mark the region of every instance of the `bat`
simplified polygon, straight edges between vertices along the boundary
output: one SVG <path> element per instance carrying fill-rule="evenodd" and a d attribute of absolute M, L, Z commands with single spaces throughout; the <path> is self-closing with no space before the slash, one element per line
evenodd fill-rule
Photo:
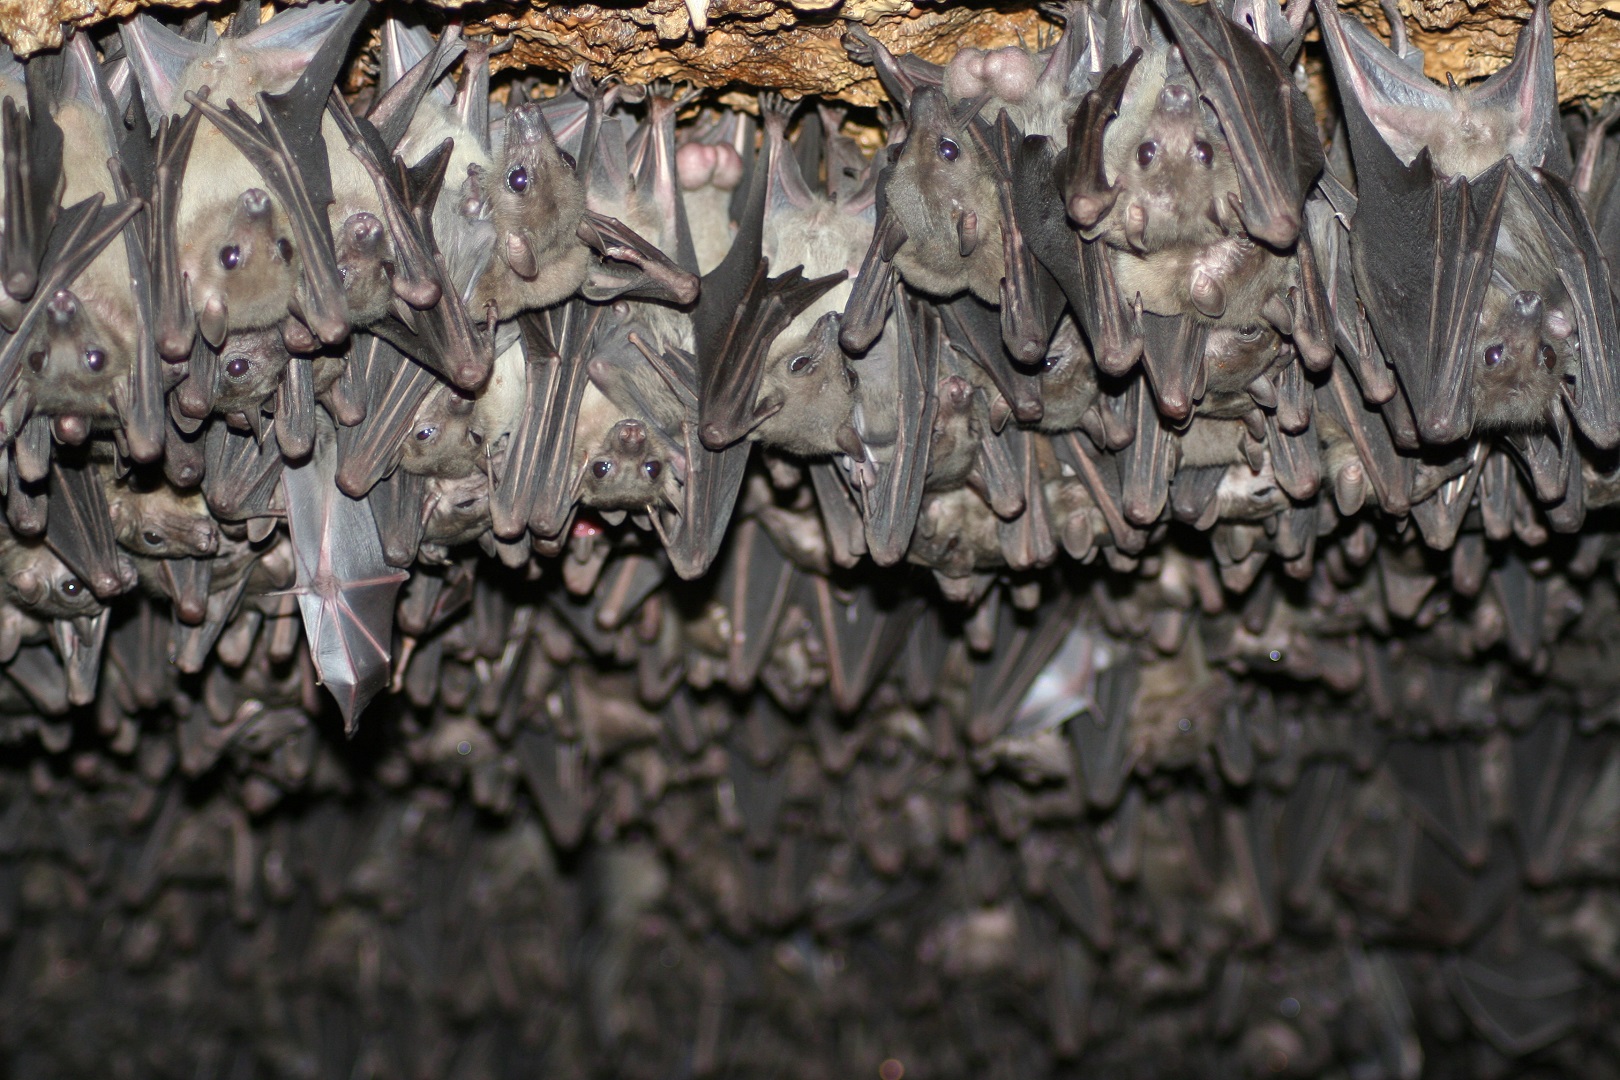
<path fill-rule="evenodd" d="M 1445 980 L 1470 1020 L 1502 1053 L 1517 1056 L 1528 1054 L 1556 1040 L 1577 1022 L 1580 1002 L 1587 981 L 1577 962 L 1542 940 L 1523 915 L 1511 911 L 1479 941 L 1460 955 L 1446 960 Z"/>
<path fill-rule="evenodd" d="M 349 315 L 333 252 L 329 202 L 340 224 L 354 211 L 350 203 L 357 196 L 374 215 L 378 209 L 363 171 L 349 154 L 335 152 L 337 130 L 321 122 L 326 100 L 367 4 L 332 2 L 286 11 L 250 32 L 209 42 L 188 41 L 146 15 L 125 24 L 122 35 L 150 121 L 156 124 L 190 102 L 210 123 L 197 126 L 184 162 L 173 219 L 175 259 L 159 261 L 155 292 L 170 305 L 183 296 L 203 337 L 217 348 L 231 330 L 283 326 L 291 314 L 303 331 L 287 326 L 294 338 L 336 344 L 348 336 Z M 184 335 L 184 317 L 170 308 L 159 312 L 159 326 Z M 182 282 L 163 280 L 170 273 L 180 273 Z"/>
<path fill-rule="evenodd" d="M 1556 116 L 1548 15 L 1539 6 L 1520 36 L 1513 63 L 1457 99 L 1432 85 L 1360 27 L 1323 5 L 1320 18 L 1346 102 L 1345 116 L 1359 183 L 1351 233 L 1356 285 L 1375 333 L 1411 398 L 1418 431 L 1425 441 L 1445 445 L 1474 432 L 1544 431 L 1560 408 L 1568 408 L 1582 432 L 1599 445 L 1610 446 L 1620 433 L 1613 418 L 1614 344 L 1608 313 L 1613 303 L 1596 237 L 1567 179 L 1571 168 Z M 1460 107 L 1485 118 L 1500 135 L 1486 144 L 1457 141 L 1449 124 Z M 1416 257 L 1444 284 L 1430 295 L 1406 297 L 1398 268 Z M 1408 224 L 1418 231 L 1395 239 Z M 1429 238 L 1414 247 L 1411 235 Z"/>
<path fill-rule="evenodd" d="M 109 599 L 133 587 L 135 583 L 134 568 L 119 554 L 107 501 L 98 476 L 92 468 L 66 463 L 58 459 L 51 466 L 45 540 L 58 557 L 71 568 L 97 598 Z"/>
<path fill-rule="evenodd" d="M 283 470 L 281 480 L 298 577 L 292 593 L 297 596 L 316 673 L 337 701 L 348 734 L 353 736 L 361 711 L 388 682 L 394 602 L 400 584 L 408 575 L 385 562 L 375 520 L 366 505 L 340 492 L 335 483 L 336 457 L 335 432 L 323 426 L 310 460 Z"/>

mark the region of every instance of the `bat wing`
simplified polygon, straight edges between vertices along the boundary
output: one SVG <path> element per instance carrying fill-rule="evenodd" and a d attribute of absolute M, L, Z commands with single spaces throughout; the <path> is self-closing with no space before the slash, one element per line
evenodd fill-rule
<path fill-rule="evenodd" d="M 936 391 L 941 329 L 935 307 L 926 304 L 913 306 L 902 293 L 897 299 L 892 327 L 895 338 L 897 436 L 886 461 L 879 464 L 875 483 L 861 491 L 866 546 L 878 566 L 892 566 L 904 558 L 918 519 L 927 477 L 930 439 L 938 404 Z"/>
<path fill-rule="evenodd" d="M 1225 17 L 1215 5 L 1191 6 L 1176 0 L 1154 0 L 1203 95 L 1213 108 L 1230 146 L 1238 177 L 1241 218 L 1248 234 L 1278 249 L 1291 248 L 1300 232 L 1304 197 L 1325 163 L 1311 105 L 1294 85 L 1279 57 L 1246 30 Z"/>
<path fill-rule="evenodd" d="M 1548 590 L 1545 578 L 1531 572 L 1524 562 L 1515 555 L 1510 555 L 1491 573 L 1492 585 L 1503 614 L 1505 635 L 1510 653 L 1518 662 L 1529 665 L 1547 642 L 1546 620 L 1548 601 Z"/>
<path fill-rule="evenodd" d="M 1143 385 L 1144 379 L 1132 380 L 1127 399 L 1135 405 L 1137 434 L 1135 439 L 1117 454 L 1121 488 L 1120 508 L 1127 521 L 1139 527 L 1147 527 L 1158 521 L 1168 501 L 1170 485 L 1178 464 L 1175 437 L 1153 407 L 1153 397 Z"/>
<path fill-rule="evenodd" d="M 251 432 L 240 432 L 226 424 L 215 422 L 209 426 L 205 445 L 206 467 L 202 490 L 211 511 L 224 520 L 237 521 L 266 517 L 272 512 L 272 503 L 282 471 L 283 460 L 274 427 L 267 428 L 262 438 L 255 437 Z"/>
<path fill-rule="evenodd" d="M 1183 423 L 1189 419 L 1197 402 L 1204 396 L 1206 373 L 1204 355 L 1208 332 L 1208 325 L 1185 315 L 1164 316 L 1142 311 L 1138 316 L 1143 344 L 1142 357 L 1153 399 L 1159 412 L 1174 423 Z"/>
<path fill-rule="evenodd" d="M 1056 437 L 1053 444 L 1058 457 L 1073 468 L 1104 518 L 1115 546 L 1123 555 L 1136 555 L 1145 549 L 1148 532 L 1132 524 L 1123 514 L 1121 482 L 1115 455 L 1100 453 L 1082 433 L 1070 431 Z"/>
<path fill-rule="evenodd" d="M 849 355 L 860 355 L 867 351 L 880 335 L 888 319 L 893 299 L 893 287 L 897 276 L 891 260 L 907 238 L 904 228 L 894 216 L 882 212 L 881 185 L 879 189 L 877 223 L 872 241 L 855 280 L 841 320 L 839 339 L 840 347 Z"/>
<path fill-rule="evenodd" d="M 57 194 L 62 178 L 63 135 L 48 107 L 43 87 L 35 88 L 33 77 L 29 77 L 29 111 L 9 99 L 0 107 L 0 143 L 4 152 L 4 203 L 0 208 L 5 228 L 0 241 L 0 275 L 5 290 L 15 301 L 29 301 L 38 286 L 41 265 L 57 209 Z"/>
<path fill-rule="evenodd" d="M 687 581 L 704 575 L 722 545 L 741 488 L 751 449 L 750 443 L 738 442 L 719 451 L 710 451 L 698 435 L 699 426 L 695 414 L 683 426 L 682 435 L 687 463 L 687 473 L 682 489 L 682 504 L 679 508 L 654 507 L 653 522 L 677 575 Z"/>
<path fill-rule="evenodd" d="M 971 124 L 969 130 L 984 153 L 994 175 L 998 201 L 1001 207 L 1004 276 L 1000 288 L 1001 336 L 1008 352 L 1015 360 L 1025 364 L 1038 364 L 1045 356 L 1064 304 L 1059 286 L 1035 257 L 1026 241 L 1016 209 L 1016 192 L 1013 177 L 1024 137 L 1003 109 L 988 131 L 982 124 Z"/>
<path fill-rule="evenodd" d="M 781 553 L 767 531 L 754 519 L 745 519 L 731 532 L 724 561 L 719 569 L 719 595 L 731 614 L 731 634 L 727 646 L 726 684 L 739 694 L 751 689 L 775 641 L 776 630 L 788 603 L 798 593 L 801 574 Z"/>
<path fill-rule="evenodd" d="M 698 298 L 700 282 L 696 275 L 680 267 L 656 246 L 616 219 L 587 211 L 579 229 L 579 239 L 601 257 L 581 291 L 587 299 L 600 302 L 621 298 L 652 300 L 686 306 Z"/>
<path fill-rule="evenodd" d="M 1013 175 L 1013 204 L 1020 231 L 1027 247 L 1061 289 L 1091 345 L 1099 369 L 1116 376 L 1127 373 L 1142 353 L 1141 330 L 1123 304 L 1105 251 L 1100 244 L 1084 243 L 1069 223 L 1055 176 L 1058 163 L 1047 138 L 1029 137 L 1020 148 Z"/>
<path fill-rule="evenodd" d="M 1338 352 L 1346 359 L 1367 401 L 1377 404 L 1386 401 L 1396 393 L 1395 379 L 1366 320 L 1365 313 L 1356 296 L 1347 223 L 1354 218 L 1358 205 L 1356 197 L 1327 171 L 1318 181 L 1323 197 L 1309 200 L 1306 207 L 1310 246 L 1318 261 Z"/>
<path fill-rule="evenodd" d="M 93 469 L 65 464 L 59 457 L 51 464 L 46 532 L 46 541 L 59 558 L 101 599 L 107 599 L 125 592 L 129 584 L 125 579 L 104 491 Z"/>
<path fill-rule="evenodd" d="M 1178 470 L 1172 479 L 1169 496 L 1172 514 L 1176 520 L 1192 525 L 1201 531 L 1206 531 L 1215 525 L 1219 510 L 1218 491 L 1226 472 L 1226 466 L 1215 465 L 1204 467 L 1184 467 Z"/>
<path fill-rule="evenodd" d="M 1466 865 L 1477 868 L 1483 865 L 1489 851 L 1487 811 L 1476 746 L 1465 739 L 1391 742 L 1385 760 L 1421 824 Z"/>
<path fill-rule="evenodd" d="M 814 575 L 812 604 L 826 650 L 829 689 L 834 708 L 846 714 L 856 711 L 895 660 L 919 611 L 915 605 L 894 602 L 868 583 L 845 590 L 836 587 L 826 576 Z"/>
<path fill-rule="evenodd" d="M 151 264 L 156 342 L 159 353 L 165 360 L 178 363 L 191 357 L 197 327 L 186 282 L 180 269 L 177 218 L 187 167 L 202 113 L 192 108 L 183 118 L 164 118 L 159 125 L 154 153 L 155 165 L 150 213 L 152 225 Z"/>
<path fill-rule="evenodd" d="M 335 484 L 336 452 L 331 426 L 324 424 L 309 460 L 284 469 L 281 479 L 296 567 L 295 588 L 315 669 L 320 679 L 337 700 L 348 734 L 353 734 L 361 711 L 389 681 L 391 639 L 395 602 L 400 584 L 408 575 L 387 564 L 374 517 L 366 503 L 343 494 Z"/>
<path fill-rule="evenodd" d="M 1119 113 L 1129 79 L 1143 54 L 1137 48 L 1121 63 L 1110 68 L 1094 88 L 1083 96 L 1070 123 L 1070 138 L 1063 165 L 1062 202 L 1072 222 L 1086 229 L 1094 228 L 1112 210 L 1118 195 L 1117 187 L 1108 181 L 1104 153 L 1105 137 L 1108 125 Z"/>
<path fill-rule="evenodd" d="M 552 732 L 526 728 L 516 739 L 515 748 L 520 770 L 540 810 L 550 838 L 562 850 L 570 850 L 579 844 L 592 817 L 595 801 L 595 786 L 589 774 L 584 750 L 575 744 L 558 739 Z"/>
<path fill-rule="evenodd" d="M 409 570 L 415 562 L 425 529 L 424 503 L 426 499 L 427 477 L 397 469 L 373 487 L 366 497 L 376 524 L 385 560 L 390 566 Z"/>
<path fill-rule="evenodd" d="M 1410 508 L 1410 459 L 1398 453 L 1385 423 L 1365 406 L 1351 379 L 1340 365 L 1334 365 L 1327 383 L 1317 389 L 1317 403 L 1320 408 L 1325 408 L 1350 438 L 1384 511 L 1394 516 L 1404 515 Z"/>
<path fill-rule="evenodd" d="M 1140 679 L 1138 666 L 1129 662 L 1116 664 L 1098 671 L 1091 708 L 1068 720 L 1068 734 L 1088 804 L 1100 810 L 1110 810 L 1118 806 L 1134 763 L 1130 752 L 1129 721 Z"/>
<path fill-rule="evenodd" d="M 1306 501 L 1313 497 L 1320 487 L 1322 471 L 1319 436 L 1307 413 L 1307 426 L 1299 432 L 1291 432 L 1279 427 L 1279 413 L 1262 410 L 1265 418 L 1267 446 L 1271 453 L 1273 468 L 1279 485 L 1293 500 Z"/>
<path fill-rule="evenodd" d="M 1511 910 L 1495 928 L 1461 955 L 1448 958 L 1443 969 L 1453 994 L 1474 1025 L 1503 1053 L 1515 1057 L 1529 1054 L 1557 1040 L 1579 1021 L 1584 1001 L 1590 993 L 1586 979 L 1576 961 L 1542 941 L 1528 919 Z"/>
<path fill-rule="evenodd" d="M 1579 813 L 1608 760 L 1607 748 L 1595 737 L 1580 734 L 1571 718 L 1545 715 L 1512 739 L 1513 820 L 1525 861 L 1526 879 L 1533 885 L 1550 885 L 1561 869 Z"/>
<path fill-rule="evenodd" d="M 1057 558 L 1057 550 L 1052 520 L 1039 465 L 1041 443 L 1046 437 L 1040 433 L 1010 426 L 1004 433 L 1009 443 L 1017 476 L 1023 485 L 1020 497 L 1023 511 L 1011 520 L 1001 520 L 997 522 L 998 543 L 1008 567 L 1015 571 L 1025 571 L 1048 565 Z"/>
<path fill-rule="evenodd" d="M 988 654 L 973 658 L 970 688 L 971 717 L 967 733 L 971 742 L 983 746 L 1003 734 L 1013 722 L 1031 688 L 1066 639 L 1078 615 L 1081 594 L 1066 592 L 1032 612 L 1022 612 L 1006 602 L 996 603 L 994 644 Z M 984 602 L 995 602 L 993 593 Z"/>
<path fill-rule="evenodd" d="M 164 591 L 171 601 L 176 620 L 185 625 L 199 625 L 206 620 L 212 577 L 212 559 L 186 557 L 159 560 L 158 577 Z"/>
<path fill-rule="evenodd" d="M 1529 207 L 1550 250 L 1551 262 L 1571 299 L 1580 347 L 1580 359 L 1573 386 L 1565 385 L 1565 399 L 1580 432 L 1601 449 L 1611 449 L 1620 442 L 1620 331 L 1609 268 L 1597 237 L 1576 193 L 1565 180 L 1548 170 L 1527 171 L 1515 163 L 1508 164 L 1509 175 Z"/>
<path fill-rule="evenodd" d="M 354 498 L 361 498 L 378 482 L 397 468 L 415 416 L 437 383 L 430 370 L 410 361 L 383 337 L 358 333 L 353 340 L 348 365 L 365 401 L 365 418 L 356 426 L 339 428 L 337 435 L 337 464 L 335 480 L 340 489 Z"/>
<path fill-rule="evenodd" d="M 423 99 L 468 48 L 461 34 L 461 25 L 453 23 L 445 27 L 429 51 L 391 82 L 386 84 L 367 112 L 366 119 L 376 130 L 384 145 L 390 148 L 396 147 L 404 136 Z M 387 33 L 386 38 L 397 40 L 400 35 Z"/>
<path fill-rule="evenodd" d="M 402 352 L 445 376 L 453 385 L 466 390 L 476 389 L 488 379 L 493 363 L 493 341 L 473 324 L 460 291 L 454 287 L 432 232 L 432 216 L 449 162 L 451 143 L 447 140 L 410 169 L 388 152 L 381 136 L 367 122 L 354 119 L 341 95 L 333 90 L 327 107 L 348 140 L 352 151 L 370 175 L 381 204 L 393 256 L 392 290 L 403 304 L 373 327 L 373 332 L 386 337 Z"/>
<path fill-rule="evenodd" d="M 866 531 L 868 519 L 863 518 L 860 507 L 842 470 L 828 459 L 810 462 L 809 471 L 818 511 L 828 541 L 828 554 L 832 564 L 846 569 L 855 566 L 868 551 Z M 909 545 L 911 533 L 906 533 L 905 542 Z"/>
<path fill-rule="evenodd" d="M 536 424 L 513 431 L 501 486 L 531 478 L 534 501 L 528 517 L 528 528 L 541 539 L 560 537 L 572 513 L 579 483 L 573 449 L 579 407 L 589 381 L 589 355 L 604 308 L 576 300 L 559 307 L 521 318 L 526 355 L 540 355 L 551 368 L 544 376 L 551 390 L 538 414 L 524 413 L 525 420 L 532 416 Z"/>
<path fill-rule="evenodd" d="M 859 25 L 851 24 L 842 41 L 852 61 L 860 65 L 873 67 L 885 91 L 904 110 L 908 110 L 912 94 L 920 87 L 929 86 L 938 87 L 943 85 L 945 70 L 942 66 L 931 63 L 914 54 L 905 54 L 897 57 L 881 42 Z"/>

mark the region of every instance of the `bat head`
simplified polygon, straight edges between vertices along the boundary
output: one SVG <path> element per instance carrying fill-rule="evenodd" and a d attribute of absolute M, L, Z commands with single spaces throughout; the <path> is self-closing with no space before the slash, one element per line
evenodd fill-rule
<path fill-rule="evenodd" d="M 957 116 L 940 90 L 926 86 L 914 93 L 906 119 L 908 134 L 886 176 L 884 191 L 888 212 L 896 216 L 908 239 L 895 255 L 894 263 L 909 285 L 935 296 L 952 296 L 969 289 L 988 302 L 999 303 L 1003 267 L 1000 200 L 991 164 L 967 127 L 974 121 Z"/>
<path fill-rule="evenodd" d="M 423 538 L 424 542 L 451 547 L 474 541 L 490 526 L 489 478 L 482 470 L 475 470 L 464 477 L 452 479 L 435 477 L 428 480 Z"/>
<path fill-rule="evenodd" d="M 930 437 L 928 490 L 945 490 L 961 485 L 972 470 L 978 449 L 979 430 L 974 413 L 974 390 L 966 378 L 951 374 L 939 380 L 937 393 L 938 404 Z"/>
<path fill-rule="evenodd" d="M 680 484 L 685 471 L 684 457 L 649 425 L 638 419 L 626 418 L 613 425 L 587 459 L 580 480 L 579 499 L 585 505 L 602 510 L 640 510 L 665 504 L 680 506 Z"/>
<path fill-rule="evenodd" d="M 558 250 L 576 244 L 576 234 L 585 206 L 584 184 L 576 174 L 574 159 L 559 147 L 538 103 L 524 102 L 507 115 L 504 146 L 491 174 L 486 179 L 485 194 L 496 231 L 496 255 L 518 278 L 533 281 Z"/>
<path fill-rule="evenodd" d="M 1002 564 L 1002 559 L 997 519 L 986 503 L 970 489 L 959 486 L 951 490 L 928 494 L 924 499 L 908 553 L 910 558 L 949 577 L 966 578 L 979 568 Z"/>
<path fill-rule="evenodd" d="M 393 294 L 383 222 L 375 215 L 361 210 L 347 218 L 339 228 L 335 240 L 336 260 L 353 322 L 358 326 L 369 325 L 387 314 Z"/>
<path fill-rule="evenodd" d="M 255 329 L 277 324 L 286 316 L 298 274 L 298 257 L 287 221 L 267 191 L 252 187 L 239 194 L 228 216 L 199 215 L 184 234 L 185 244 L 181 254 L 181 269 L 189 284 L 190 298 L 199 331 L 209 343 L 219 349 L 232 329 Z"/>
<path fill-rule="evenodd" d="M 1541 294 L 1529 290 L 1510 293 L 1493 285 L 1488 291 L 1474 339 L 1476 361 L 1474 367 L 1473 393 L 1478 426 L 1488 429 L 1525 429 L 1544 425 L 1549 409 L 1557 406 L 1561 388 L 1573 362 L 1576 345 L 1573 320 L 1559 307 L 1548 304 Z"/>
<path fill-rule="evenodd" d="M 765 444 L 797 455 L 813 457 L 829 454 L 850 445 L 851 419 L 855 404 L 857 379 L 838 343 L 839 314 L 829 311 L 817 320 L 807 336 L 797 342 L 778 342 L 761 380 L 759 403 L 779 403 L 779 409 L 757 428 L 758 436 Z"/>
<path fill-rule="evenodd" d="M 117 543 L 136 555 L 159 558 L 210 557 L 219 549 L 219 533 L 204 499 L 197 493 L 183 494 L 165 485 L 148 491 L 137 490 L 127 485 L 117 485 L 109 491 L 108 507 Z"/>
<path fill-rule="evenodd" d="M 1156 87 L 1147 67 L 1140 69 L 1105 140 L 1105 160 L 1120 192 L 1100 230 L 1113 244 L 1144 254 L 1176 245 L 1209 243 L 1236 229 L 1237 175 L 1226 140 L 1190 80 L 1167 81 Z"/>
<path fill-rule="evenodd" d="M 51 415 L 89 416 L 105 419 L 113 416 L 112 396 L 129 378 L 136 349 L 132 319 L 96 295 L 62 289 L 46 301 L 46 318 L 34 349 L 27 354 L 25 376 L 36 411 Z"/>
<path fill-rule="evenodd" d="M 6 590 L 17 605 L 29 613 L 40 617 L 64 619 L 97 614 L 103 609 L 87 583 L 82 580 L 42 543 L 28 543 L 9 548 L 0 558 L 5 574 Z"/>
<path fill-rule="evenodd" d="M 476 468 L 477 452 L 482 439 L 473 429 L 475 402 L 473 398 L 447 385 L 441 385 L 430 394 L 419 410 L 406 438 L 400 465 L 407 472 L 430 477 L 462 478 Z"/>
<path fill-rule="evenodd" d="M 229 334 L 220 353 L 214 410 L 219 413 L 243 412 L 251 415 L 257 412 L 262 403 L 275 393 L 290 359 L 279 329 L 233 331 Z"/>
<path fill-rule="evenodd" d="M 1092 407 L 1098 394 L 1097 375 L 1092 353 L 1073 318 L 1066 315 L 1061 321 L 1047 349 L 1039 374 L 1042 401 L 1044 409 L 1041 424 L 1043 430 L 1054 431 L 1071 430 L 1079 426 L 1081 416 Z"/>
<path fill-rule="evenodd" d="M 1205 345 L 1204 359 L 1208 394 L 1241 393 L 1254 380 L 1269 370 L 1279 355 L 1281 336 L 1271 327 L 1262 321 L 1234 326 L 1222 323 L 1210 327 Z"/>

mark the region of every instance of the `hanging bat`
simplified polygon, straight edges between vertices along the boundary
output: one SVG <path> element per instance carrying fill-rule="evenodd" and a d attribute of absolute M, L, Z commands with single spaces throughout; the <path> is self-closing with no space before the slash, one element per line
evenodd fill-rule
<path fill-rule="evenodd" d="M 294 337 L 334 344 L 348 336 L 349 315 L 333 252 L 333 220 L 340 224 L 358 209 L 376 215 L 379 209 L 368 177 L 345 148 L 334 125 L 322 123 L 327 98 L 367 4 L 334 2 L 287 10 L 250 32 L 205 43 L 186 40 L 146 15 L 126 23 L 121 32 L 149 116 L 154 125 L 192 101 L 209 122 L 196 128 L 174 210 L 174 261 L 159 261 L 158 274 L 180 274 L 181 282 L 159 279 L 154 288 L 168 306 L 184 301 L 204 338 L 217 347 L 231 330 L 282 326 L 291 314 L 303 330 L 287 326 Z M 170 306 L 158 313 L 161 326 L 184 327 L 185 317 Z"/>
<path fill-rule="evenodd" d="M 296 564 L 297 582 L 292 591 L 297 594 L 316 674 L 336 699 L 348 734 L 352 736 L 363 708 L 388 682 L 395 595 L 408 574 L 391 568 L 384 559 L 376 524 L 366 505 L 340 492 L 335 483 L 336 459 L 335 432 L 323 423 L 310 459 L 283 469 L 281 481 Z"/>
<path fill-rule="evenodd" d="M 1595 235 L 1568 181 L 1571 168 L 1559 121 L 1552 67 L 1551 26 L 1545 5 L 1538 5 L 1518 40 L 1513 62 L 1484 82 L 1461 91 L 1442 90 L 1329 4 L 1318 9 L 1341 91 L 1359 188 L 1351 235 L 1357 289 L 1374 332 L 1412 402 L 1418 431 L 1426 442 L 1444 444 L 1485 432 L 1545 431 L 1559 408 L 1567 408 L 1583 434 L 1602 447 L 1620 440 L 1615 404 L 1615 340 L 1611 288 Z M 1495 137 L 1469 141 L 1456 136 L 1462 125 L 1487 125 Z M 1425 278 L 1442 282 L 1435 290 L 1411 288 L 1417 262 Z"/>

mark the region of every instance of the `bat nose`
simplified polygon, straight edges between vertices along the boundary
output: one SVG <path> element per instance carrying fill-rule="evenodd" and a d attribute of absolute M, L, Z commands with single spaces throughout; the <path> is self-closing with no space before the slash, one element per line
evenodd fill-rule
<path fill-rule="evenodd" d="M 271 203 L 268 193 L 261 189 L 251 188 L 244 191 L 240 197 L 240 205 L 245 214 L 252 218 L 263 218 L 269 214 Z"/>
<path fill-rule="evenodd" d="M 1539 319 L 1542 307 L 1541 297 L 1537 293 L 1530 291 L 1521 291 L 1514 296 L 1514 310 L 1519 317 L 1526 320 Z"/>
<path fill-rule="evenodd" d="M 1193 96 L 1189 88 L 1180 84 L 1171 84 L 1164 87 L 1159 96 L 1159 107 L 1165 111 L 1176 113 L 1187 112 L 1190 108 L 1193 100 Z"/>
<path fill-rule="evenodd" d="M 53 295 L 47 306 L 47 313 L 53 325 L 60 328 L 64 328 L 72 323 L 77 316 L 78 308 L 77 298 L 70 292 L 66 290 L 60 290 Z"/>

